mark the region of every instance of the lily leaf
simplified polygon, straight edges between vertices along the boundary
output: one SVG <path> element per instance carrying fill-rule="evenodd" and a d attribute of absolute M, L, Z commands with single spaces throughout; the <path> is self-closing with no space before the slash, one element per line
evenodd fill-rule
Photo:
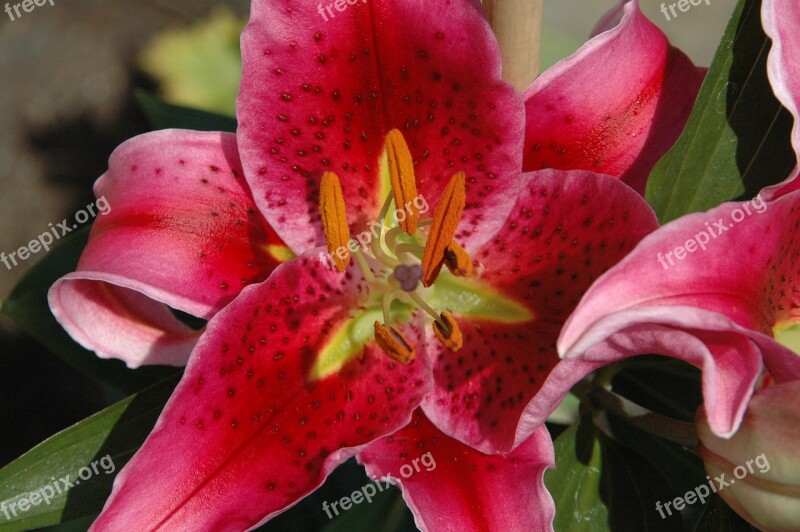
<path fill-rule="evenodd" d="M 139 56 L 138 62 L 141 68 L 159 82 L 160 92 L 167 101 L 233 116 L 235 112 L 235 103 L 241 76 L 241 58 L 239 38 L 246 21 L 224 6 L 218 6 L 207 18 L 188 28 L 169 29 L 157 34 Z"/>
<path fill-rule="evenodd" d="M 791 116 L 775 97 L 767 78 L 766 63 L 771 44 L 762 29 L 760 17 L 761 0 L 740 0 L 728 25 L 700 92 L 689 120 L 679 140 L 654 168 L 648 180 L 646 199 L 653 206 L 662 224 L 688 213 L 707 210 L 727 201 L 752 198 L 765 186 L 777 183 L 785 179 L 794 166 L 795 158 L 790 142 Z"/>
<path fill-rule="evenodd" d="M 75 270 L 80 255 L 88 240 L 89 228 L 85 228 L 60 240 L 56 246 L 25 275 L 2 304 L 0 311 L 12 319 L 18 326 L 57 356 L 101 385 L 109 387 L 120 396 L 128 395 L 161 381 L 176 372 L 175 368 L 149 367 L 132 370 L 127 368 L 123 362 L 116 360 L 103 360 L 73 341 L 52 315 L 47 300 L 47 293 L 50 287 L 60 277 Z"/>
<path fill-rule="evenodd" d="M 588 423 L 582 422 L 571 426 L 554 441 L 556 470 L 547 470 L 545 477 L 545 483 L 548 490 L 553 496 L 556 508 L 554 527 L 555 531 L 581 530 L 585 532 L 598 532 L 610 530 L 608 525 L 609 509 L 600 496 L 600 487 L 602 468 L 602 454 L 599 441 L 595 438 L 592 430 Z"/>
<path fill-rule="evenodd" d="M 635 522 L 643 529 L 657 531 L 675 530 L 681 528 L 682 518 L 678 513 L 662 516 L 656 511 L 656 501 L 670 501 L 674 495 L 669 491 L 667 480 L 651 462 L 636 452 L 595 431 L 590 422 L 585 419 L 561 433 L 555 442 L 556 469 L 545 474 L 545 484 L 554 498 L 556 509 L 554 528 L 557 532 L 577 530 L 592 532 L 626 530 Z"/>
<path fill-rule="evenodd" d="M 123 400 L 55 435 L 0 470 L 0 531 L 24 530 L 78 520 L 82 521 L 99 513 L 110 492 L 114 476 L 138 449 L 154 426 L 157 418 L 179 379 L 179 374 L 166 381 Z"/>

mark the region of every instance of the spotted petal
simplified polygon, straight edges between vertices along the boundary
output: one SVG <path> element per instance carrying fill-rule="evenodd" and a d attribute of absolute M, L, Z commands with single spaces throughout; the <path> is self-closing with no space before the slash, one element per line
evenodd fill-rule
<path fill-rule="evenodd" d="M 143 364 L 183 365 L 199 334 L 179 322 L 164 305 L 207 319 L 232 300 L 248 284 L 263 280 L 278 262 L 270 253 L 270 244 L 279 247 L 281 243 L 257 212 L 243 177 L 234 135 L 225 133 L 202 133 L 178 130 L 167 130 L 141 135 L 122 144 L 111 155 L 108 171 L 95 184 L 95 196 L 106 199 L 108 213 L 97 217 L 76 271 L 57 281 L 49 292 L 50 307 L 58 320 L 78 342 L 102 356 L 120 358 L 133 367 Z"/>
<path fill-rule="evenodd" d="M 585 171 L 568 172 L 548 170 L 522 175 L 522 191 L 504 227 L 474 257 L 484 271 L 480 281 L 528 310 L 532 318 L 509 322 L 490 316 L 479 317 L 462 314 L 457 319 L 464 338 L 464 347 L 455 353 L 433 345 L 435 390 L 422 404 L 426 414 L 445 433 L 486 453 L 505 452 L 517 446 L 529 436 L 538 425 L 528 420 L 544 418 L 556 404 L 533 408 L 529 404 L 558 360 L 555 344 L 562 325 L 594 280 L 615 264 L 657 225 L 653 212 L 638 194 L 614 178 Z"/>
<path fill-rule="evenodd" d="M 191 356 L 183 378 L 146 442 L 117 477 L 111 497 L 93 528 L 97 530 L 122 530 L 134 523 L 139 529 L 212 530 L 246 530 L 287 509 L 320 485 L 332 470 L 366 444 L 404 426 L 430 386 L 429 370 L 420 359 L 407 366 L 398 364 L 370 344 L 338 372 L 318 380 L 308 377 L 318 354 L 361 301 L 366 282 L 349 270 L 345 276 L 325 268 L 317 259 L 304 256 L 279 266 L 266 282 L 246 288 L 238 298 L 210 321 L 207 330 Z M 413 341 L 422 342 L 408 325 L 404 331 Z"/>
<path fill-rule="evenodd" d="M 800 154 L 800 109 L 798 109 L 798 100 L 800 94 L 800 40 L 797 30 L 800 25 L 800 5 L 790 0 L 764 0 L 762 7 L 762 20 L 765 32 L 773 42 L 768 59 L 768 76 L 776 96 L 781 103 L 790 112 L 794 119 L 791 139 L 796 155 Z M 764 197 L 770 198 L 786 192 L 800 188 L 800 181 L 796 180 L 800 169 L 796 167 L 785 182 L 768 188 L 764 192 Z"/>
<path fill-rule="evenodd" d="M 544 168 L 585 169 L 618 177 L 642 193 L 651 168 L 677 139 L 687 120 L 704 76 L 704 69 L 699 69 L 681 52 L 670 45 L 665 35 L 640 12 L 638 1 L 634 0 L 625 6 L 625 15 L 619 26 L 592 39 L 573 55 L 557 64 L 540 76 L 524 94 L 527 119 L 523 170 L 536 170 Z"/>
<path fill-rule="evenodd" d="M 282 249 L 281 242 L 258 214 L 243 177 L 234 134 L 167 130 L 142 135 L 124 143 L 110 156 L 109 169 L 95 184 L 95 194 L 109 205 L 107 214 L 98 216 L 76 272 L 59 279 L 50 290 L 49 303 L 57 319 L 80 344 L 104 357 L 121 358 L 133 367 L 143 364 L 183 365 L 199 334 L 179 322 L 165 305 L 207 319 L 235 297 L 244 285 L 264 279 L 278 262 L 271 251 Z"/>
<path fill-rule="evenodd" d="M 242 37 L 243 79 L 237 107 L 239 143 L 246 175 L 262 212 L 292 249 L 301 251 L 323 243 L 318 210 L 319 179 L 324 170 L 337 172 L 345 194 L 351 233 L 363 232 L 367 223 L 375 219 L 388 190 L 382 187 L 378 164 L 386 133 L 394 127 L 403 132 L 417 166 L 418 190 L 431 205 L 436 203 L 452 173 L 462 169 L 467 175 L 467 207 L 462 224 L 461 243 L 478 245 L 501 224 L 517 191 L 515 176 L 521 165 L 523 105 L 512 88 L 501 80 L 500 54 L 492 32 L 474 2 L 458 0 L 444 2 L 376 0 L 337 3 L 346 9 L 330 11 L 301 0 L 253 1 L 251 19 Z"/>
<path fill-rule="evenodd" d="M 555 511 L 554 503 L 543 482 L 544 470 L 554 464 L 553 445 L 548 431 L 543 425 L 514 451 L 503 455 L 485 455 L 443 434 L 418 409 L 409 425 L 395 433 L 369 445 L 357 456 L 366 466 L 368 474 L 374 479 L 389 478 L 389 482 L 399 482 L 404 498 L 414 514 L 417 527 L 422 531 L 445 530 L 496 530 L 509 531 L 551 530 Z"/>
<path fill-rule="evenodd" d="M 636 354 L 657 353 L 676 357 L 703 368 L 703 390 L 711 426 L 718 435 L 727 436 L 736 430 L 763 362 L 778 382 L 800 378 L 800 357 L 771 339 L 774 326 L 797 321 L 799 308 L 800 251 L 796 238 L 800 222 L 800 192 L 794 192 L 770 204 L 757 199 L 741 203 L 727 203 L 708 212 L 685 216 L 665 226 L 642 241 L 632 253 L 593 285 L 567 323 L 559 340 L 559 350 L 564 356 L 606 362 Z"/>

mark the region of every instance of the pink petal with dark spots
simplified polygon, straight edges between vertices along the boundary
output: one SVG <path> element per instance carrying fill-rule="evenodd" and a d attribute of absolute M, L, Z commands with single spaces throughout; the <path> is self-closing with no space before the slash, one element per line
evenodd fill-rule
<path fill-rule="evenodd" d="M 104 197 L 111 211 L 97 217 L 76 271 L 57 281 L 50 290 L 49 303 L 57 319 L 78 342 L 102 356 L 120 358 L 133 367 L 143 364 L 183 365 L 196 340 L 195 333 L 172 317 L 165 304 L 198 317 L 209 318 L 227 304 L 248 284 L 262 281 L 278 263 L 266 252 L 269 244 L 282 244 L 257 211 L 243 176 L 234 134 L 167 130 L 141 135 L 122 144 L 111 155 L 108 171 L 95 183 L 95 196 Z"/>
<path fill-rule="evenodd" d="M 117 477 L 111 496 L 93 530 L 152 529 L 240 531 L 253 527 L 290 507 L 321 484 L 332 469 L 372 441 L 393 432 L 408 423 L 423 394 L 430 389 L 429 369 L 420 358 L 407 366 L 395 362 L 371 345 L 334 375 L 312 382 L 307 376 L 317 354 L 339 325 L 345 323 L 364 297 L 365 281 L 348 271 L 343 275 L 327 269 L 311 254 L 280 265 L 266 282 L 246 288 L 237 299 L 212 319 L 189 361 L 184 375 L 147 441 Z M 411 341 L 423 342 L 420 329 L 407 324 L 403 331 Z"/>
<path fill-rule="evenodd" d="M 790 0 L 764 0 L 761 13 L 764 30 L 772 41 L 772 46 L 768 59 L 768 76 L 776 97 L 794 118 L 791 140 L 796 155 L 800 154 L 800 109 L 798 109 L 798 100 L 800 96 L 800 40 L 797 29 L 800 25 L 800 3 Z M 787 180 L 782 183 L 766 189 L 762 194 L 769 199 L 781 194 L 800 188 L 800 181 L 796 178 L 800 171 L 796 166 Z"/>
<path fill-rule="evenodd" d="M 516 174 L 520 170 L 524 110 L 515 90 L 501 80 L 500 54 L 495 39 L 479 9 L 466 0 L 432 2 L 425 0 L 371 0 L 350 5 L 326 22 L 314 5 L 300 0 L 253 1 L 251 20 L 242 37 L 243 76 L 237 109 L 239 124 L 238 137 L 245 171 L 256 201 L 269 222 L 293 249 L 301 251 L 323 243 L 318 205 L 319 179 L 324 170 L 338 173 L 343 186 L 351 231 L 357 235 L 376 217 L 384 198 L 379 196 L 378 161 L 386 132 L 395 127 L 404 133 L 416 165 L 418 191 L 434 206 L 452 174 L 461 169 L 467 174 L 467 205 L 459 237 L 464 245 L 478 245 L 501 224 L 517 191 Z"/>
<path fill-rule="evenodd" d="M 544 471 L 555 463 L 552 442 L 546 427 L 541 426 L 524 442 L 512 452 L 507 454 L 485 455 L 443 434 L 418 409 L 409 425 L 395 433 L 369 445 L 358 456 L 372 478 L 378 479 L 390 476 L 393 482 L 398 479 L 404 498 L 414 514 L 416 525 L 421 531 L 468 531 L 472 530 L 514 532 L 551 530 L 555 511 L 554 503 L 543 482 Z"/>
<path fill-rule="evenodd" d="M 656 216 L 640 196 L 614 178 L 585 171 L 545 171 L 521 175 L 522 191 L 505 225 L 473 258 L 485 269 L 482 279 L 504 295 L 529 309 L 535 317 L 532 321 L 512 324 L 456 317 L 465 339 L 463 348 L 454 353 L 433 342 L 435 390 L 423 403 L 426 414 L 445 433 L 486 453 L 506 452 L 523 442 L 537 426 L 526 420 L 540 413 L 529 404 L 557 362 L 556 340 L 563 324 L 593 281 L 619 261 L 647 234 L 657 228 Z"/>
<path fill-rule="evenodd" d="M 625 15 L 619 26 L 592 39 L 572 56 L 562 61 L 542 74 L 524 94 L 527 120 L 523 169 L 532 171 L 544 168 L 585 169 L 618 177 L 642 193 L 652 167 L 677 139 L 684 127 L 706 71 L 695 67 L 683 53 L 671 46 L 664 34 L 641 13 L 636 0 L 625 5 Z"/>
<path fill-rule="evenodd" d="M 778 382 L 800 378 L 800 356 L 772 340 L 772 328 L 777 324 L 797 322 L 800 315 L 800 252 L 796 238 L 800 223 L 800 190 L 768 203 L 757 200 L 728 203 L 707 212 L 688 215 L 666 225 L 642 241 L 632 253 L 595 283 L 566 323 L 559 340 L 559 351 L 566 357 L 610 361 L 637 354 L 656 353 L 676 357 L 703 368 L 703 391 L 711 425 L 717 434 L 725 436 L 735 432 L 763 363 Z"/>

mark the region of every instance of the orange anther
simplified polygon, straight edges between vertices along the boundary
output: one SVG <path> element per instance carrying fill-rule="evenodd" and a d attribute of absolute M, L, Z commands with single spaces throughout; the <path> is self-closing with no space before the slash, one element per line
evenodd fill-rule
<path fill-rule="evenodd" d="M 431 286 L 439 272 L 447 250 L 452 241 L 464 210 L 466 198 L 465 189 L 465 173 L 458 172 L 451 177 L 435 210 L 428 238 L 423 252 L 422 265 L 424 272 L 422 282 L 425 287 Z"/>
<path fill-rule="evenodd" d="M 467 277 L 472 275 L 474 271 L 472 260 L 468 253 L 453 239 L 445 251 L 444 256 L 444 263 L 453 274 L 457 276 Z"/>
<path fill-rule="evenodd" d="M 350 252 L 347 246 L 350 237 L 349 232 L 342 188 L 338 176 L 332 172 L 325 172 L 322 176 L 320 184 L 320 205 L 321 219 L 327 247 L 329 253 L 337 270 L 341 272 L 346 268 L 350 258 Z"/>
<path fill-rule="evenodd" d="M 374 327 L 376 341 L 379 347 L 391 358 L 403 364 L 409 364 L 415 359 L 415 352 L 414 348 L 400 332 L 393 327 L 387 327 L 375 320 Z"/>
<path fill-rule="evenodd" d="M 417 191 L 412 157 L 409 149 L 401 132 L 393 128 L 386 136 L 385 145 L 388 161 L 388 166 L 393 196 L 397 209 L 403 209 L 407 212 L 405 218 L 399 222 L 400 227 L 409 235 L 413 235 L 417 229 L 419 218 L 419 213 L 414 201 L 417 196 Z"/>
<path fill-rule="evenodd" d="M 449 311 L 443 311 L 440 316 L 445 325 L 438 320 L 433 322 L 433 329 L 435 334 L 443 345 L 452 351 L 458 351 L 463 345 L 463 337 L 455 319 Z"/>

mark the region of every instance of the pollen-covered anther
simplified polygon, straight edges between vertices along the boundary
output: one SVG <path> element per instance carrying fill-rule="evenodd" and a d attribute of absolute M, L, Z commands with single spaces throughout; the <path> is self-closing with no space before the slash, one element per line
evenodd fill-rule
<path fill-rule="evenodd" d="M 322 225 L 328 251 L 338 272 L 343 272 L 349 262 L 350 252 L 347 246 L 350 237 L 347 222 L 347 218 L 342 188 L 338 176 L 332 172 L 324 172 L 320 184 L 320 208 Z"/>
<path fill-rule="evenodd" d="M 419 211 L 414 202 L 417 195 L 416 183 L 413 165 L 413 159 L 407 144 L 401 132 L 393 128 L 386 136 L 385 147 L 388 163 L 388 170 L 391 182 L 393 198 L 398 209 L 403 209 L 407 212 L 405 218 L 399 221 L 400 226 L 408 235 L 413 235 L 418 227 L 419 217 Z"/>
<path fill-rule="evenodd" d="M 454 239 L 446 249 L 444 255 L 444 263 L 453 274 L 457 276 L 466 277 L 471 276 L 474 272 L 472 260 L 468 253 L 467 253 Z"/>
<path fill-rule="evenodd" d="M 415 349 L 399 331 L 393 327 L 388 327 L 375 320 L 374 327 L 376 341 L 379 347 L 391 358 L 403 364 L 409 364 L 415 359 Z"/>
<path fill-rule="evenodd" d="M 440 316 L 441 320 L 433 321 L 433 329 L 435 334 L 442 344 L 450 350 L 456 352 L 463 346 L 463 336 L 453 315 L 448 311 L 443 311 Z"/>
<path fill-rule="evenodd" d="M 452 176 L 435 210 L 428 237 L 424 250 L 422 259 L 423 275 L 422 282 L 425 287 L 431 286 L 437 277 L 445 257 L 445 253 L 453 240 L 456 230 L 464 211 L 466 197 L 465 186 L 465 174 L 459 171 Z"/>

